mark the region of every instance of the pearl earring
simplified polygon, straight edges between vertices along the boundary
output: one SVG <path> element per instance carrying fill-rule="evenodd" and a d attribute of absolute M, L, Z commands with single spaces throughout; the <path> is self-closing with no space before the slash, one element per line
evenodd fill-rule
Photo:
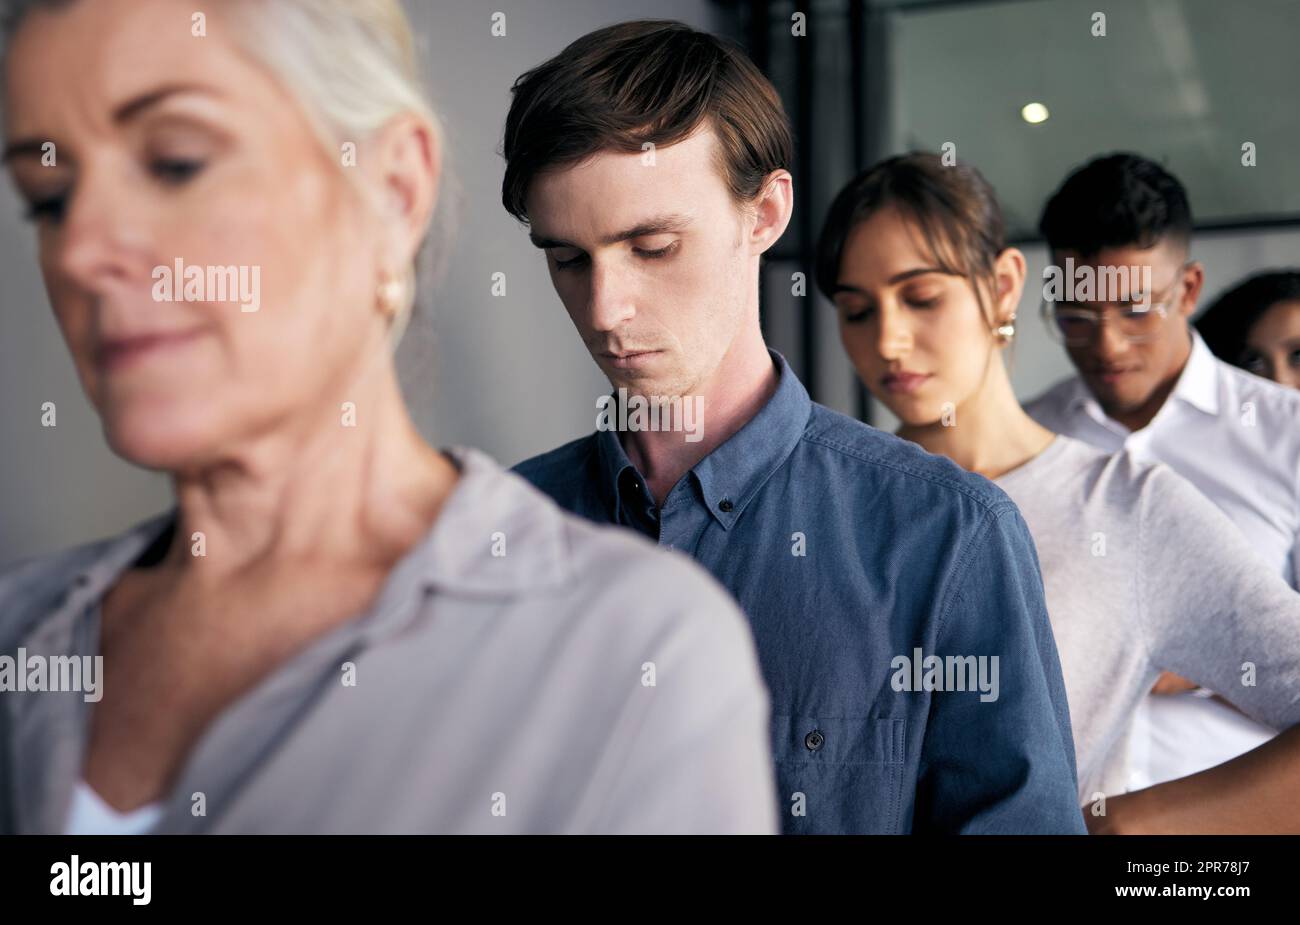
<path fill-rule="evenodd" d="M 380 284 L 378 288 L 377 300 L 381 311 L 391 320 L 399 313 L 404 288 L 400 280 L 391 278 Z"/>
<path fill-rule="evenodd" d="M 1015 323 L 1016 316 L 1014 312 L 1007 321 L 993 330 L 995 334 L 1003 343 L 1009 343 L 1014 337 L 1016 332 Z"/>

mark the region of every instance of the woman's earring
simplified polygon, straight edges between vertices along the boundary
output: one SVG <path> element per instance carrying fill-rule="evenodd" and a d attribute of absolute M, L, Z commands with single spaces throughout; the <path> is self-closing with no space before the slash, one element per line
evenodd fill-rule
<path fill-rule="evenodd" d="M 1016 332 L 1015 323 L 1016 316 L 1014 312 L 1005 323 L 995 328 L 994 333 L 1002 343 L 1010 343 L 1014 338 Z"/>
<path fill-rule="evenodd" d="M 377 299 L 380 310 L 390 322 L 397 316 L 401 309 L 401 301 L 403 294 L 403 286 L 400 280 L 391 278 L 380 284 L 377 293 Z"/>

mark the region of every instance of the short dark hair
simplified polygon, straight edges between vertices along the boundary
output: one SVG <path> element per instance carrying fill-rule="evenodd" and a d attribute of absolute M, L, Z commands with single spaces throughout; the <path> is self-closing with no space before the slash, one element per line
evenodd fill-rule
<path fill-rule="evenodd" d="M 553 58 L 522 75 L 512 87 L 513 98 L 506 122 L 503 147 L 506 169 L 502 187 L 502 203 L 513 216 L 527 223 L 526 197 L 533 178 L 543 170 L 575 164 L 603 150 L 638 152 L 646 142 L 663 147 L 685 139 L 708 119 L 719 140 L 720 170 L 736 202 L 751 202 L 772 170 L 789 168 L 794 155 L 790 124 L 775 89 L 736 44 L 672 21 L 632 21 L 606 27 L 579 38 Z"/>
<path fill-rule="evenodd" d="M 821 293 L 832 300 L 839 276 L 844 247 L 852 229 L 886 207 L 895 207 L 907 218 L 914 221 L 941 271 L 968 278 L 974 288 L 981 310 L 985 310 L 981 288 L 993 278 L 996 259 L 1006 249 L 1005 222 L 993 188 L 975 167 L 963 164 L 945 165 L 937 153 L 914 152 L 882 160 L 854 178 L 835 198 L 826 217 L 819 240 L 816 257 L 816 280 Z"/>
<path fill-rule="evenodd" d="M 1185 189 L 1175 177 L 1155 162 L 1136 154 L 1121 152 L 1097 158 L 1072 172 L 1046 204 L 1038 227 L 1052 251 L 1073 250 L 1086 257 L 1094 256 L 1103 249 L 1134 246 L 1144 249 L 1154 246 L 1165 239 L 1186 245 L 1190 240 L 1193 226 L 1192 215 Z"/>
<path fill-rule="evenodd" d="M 1222 294 L 1194 321 L 1197 330 L 1215 355 L 1229 363 L 1241 365 L 1249 330 L 1262 315 L 1279 302 L 1300 300 L 1300 269 L 1284 269 L 1258 273 L 1239 283 Z"/>

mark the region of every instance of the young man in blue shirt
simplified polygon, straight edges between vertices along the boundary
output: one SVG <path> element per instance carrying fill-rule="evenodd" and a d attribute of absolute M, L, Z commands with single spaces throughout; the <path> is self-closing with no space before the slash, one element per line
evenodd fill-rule
<path fill-rule="evenodd" d="M 1033 544 L 1017 509 L 996 486 L 916 447 L 814 403 L 784 360 L 762 342 L 757 291 L 761 256 L 783 233 L 792 212 L 790 127 L 774 89 L 738 48 L 677 23 L 632 22 L 592 32 L 517 81 L 505 131 L 503 201 L 546 254 L 554 287 L 590 353 L 614 387 L 616 411 L 599 419 L 597 432 L 520 464 L 516 470 L 566 508 L 599 522 L 623 524 L 699 560 L 731 591 L 749 617 L 772 702 L 772 739 L 783 828 L 786 833 L 970 832 L 974 833 L 1083 832 L 1067 704 Z"/>

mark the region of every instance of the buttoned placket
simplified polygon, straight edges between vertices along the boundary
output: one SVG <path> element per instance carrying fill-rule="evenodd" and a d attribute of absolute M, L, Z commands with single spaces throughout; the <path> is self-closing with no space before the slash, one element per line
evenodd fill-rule
<path fill-rule="evenodd" d="M 22 833 L 62 833 L 64 820 L 60 818 L 69 804 L 72 791 L 82 771 L 92 705 L 84 700 L 84 692 L 47 692 L 5 696 L 14 745 L 10 770 L 15 830 Z M 98 650 L 95 593 L 90 574 L 79 575 L 52 617 L 20 642 L 20 648 L 44 655 L 95 655 Z M 60 730 L 76 729 L 78 734 L 59 737 Z"/>
<path fill-rule="evenodd" d="M 348 621 L 315 641 L 241 697 L 227 705 L 192 748 L 167 801 L 167 809 L 157 828 L 161 831 L 195 834 L 210 829 L 221 817 L 211 811 L 229 803 L 253 779 L 258 765 L 269 757 L 270 745 L 291 736 L 296 722 L 331 684 L 339 684 L 339 668 L 345 663 L 358 661 L 368 648 L 400 629 L 412 615 L 435 605 L 437 588 L 419 579 L 419 557 L 411 556 L 393 573 L 370 611 L 362 619 Z M 202 792 L 209 811 L 203 817 L 193 814 L 193 796 Z M 221 769 L 214 777 L 211 768 Z"/>

